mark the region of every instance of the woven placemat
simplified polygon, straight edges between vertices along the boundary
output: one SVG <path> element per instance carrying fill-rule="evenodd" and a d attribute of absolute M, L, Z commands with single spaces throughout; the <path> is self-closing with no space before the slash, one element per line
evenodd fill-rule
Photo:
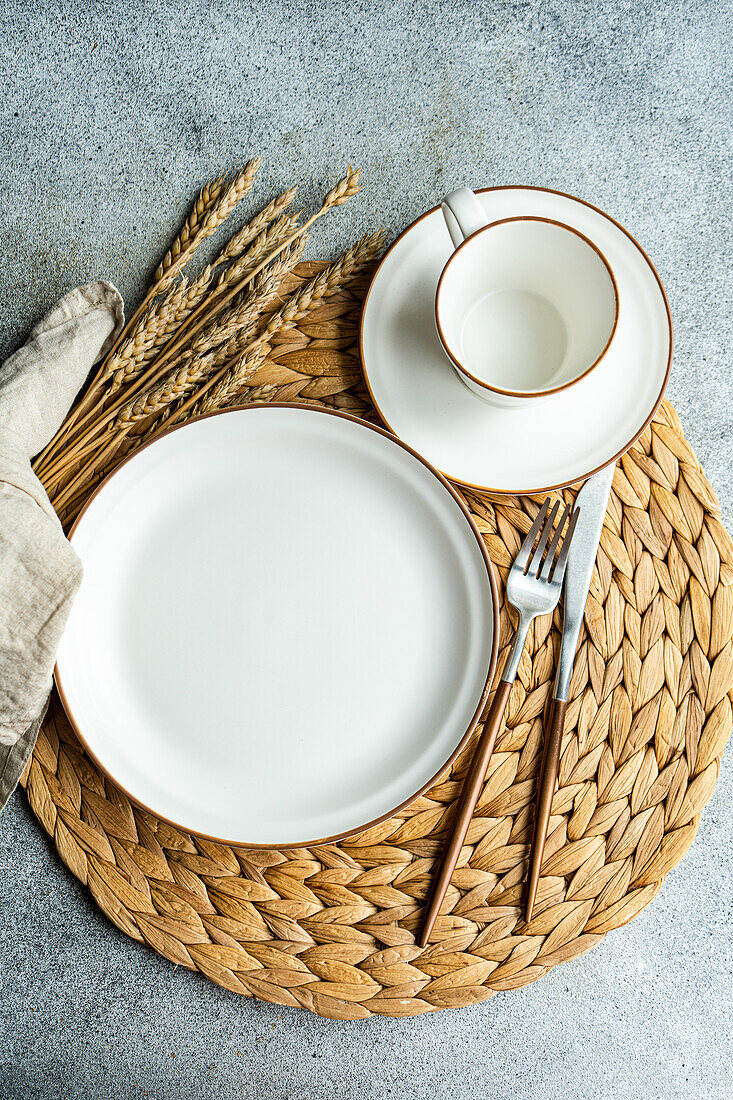
<path fill-rule="evenodd" d="M 538 620 L 532 628 L 480 802 L 430 947 L 421 951 L 415 944 L 421 906 L 471 751 L 470 746 L 440 783 L 398 817 L 339 845 L 278 852 L 239 850 L 187 835 L 132 805 L 81 750 L 55 695 L 23 783 L 31 807 L 73 874 L 88 886 L 97 904 L 120 929 L 170 959 L 238 993 L 340 1019 L 411 1015 L 467 1005 L 536 980 L 557 964 L 580 955 L 643 910 L 689 847 L 719 774 L 720 755 L 731 729 L 733 686 L 733 543 L 721 523 L 718 502 L 682 432 L 675 410 L 665 402 L 643 437 L 618 464 L 574 669 L 559 776 L 536 909 L 532 923 L 524 926 L 520 911 L 541 745 L 543 711 L 549 698 L 559 645 L 558 616 Z M 376 420 L 363 384 L 356 341 L 364 284 L 327 303 L 280 343 L 255 378 L 251 398 L 320 402 Z M 503 582 L 529 520 L 520 497 L 488 501 L 465 495 Z M 499 670 L 511 638 L 511 617 L 502 598 Z M 297 272 L 303 279 L 321 266 L 305 263 Z"/>

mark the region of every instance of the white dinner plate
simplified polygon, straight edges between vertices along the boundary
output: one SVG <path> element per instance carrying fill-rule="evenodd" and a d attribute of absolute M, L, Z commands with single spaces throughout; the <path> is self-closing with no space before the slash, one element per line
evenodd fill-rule
<path fill-rule="evenodd" d="M 377 269 L 365 303 L 360 334 L 362 359 L 368 388 L 386 426 L 451 479 L 463 485 L 498 494 L 539 493 L 581 481 L 622 455 L 646 428 L 661 400 L 668 380 L 672 351 L 671 319 L 664 289 L 649 258 L 626 230 L 599 209 L 568 195 L 538 188 L 508 187 L 476 191 L 489 221 L 527 215 L 557 220 L 585 234 L 606 257 L 618 283 L 619 321 L 609 349 L 594 370 L 576 384 L 528 408 L 500 408 L 483 402 L 462 383 L 442 348 L 436 332 L 434 305 L 438 279 L 453 249 L 439 206 L 419 218 L 395 241 Z"/>
<path fill-rule="evenodd" d="M 498 609 L 495 577 L 482 539 L 455 491 L 423 459 L 386 433 L 352 417 L 303 406 L 254 405 L 210 416 L 178 428 L 136 453 L 106 480 L 82 512 L 70 538 L 84 565 L 84 577 L 58 653 L 57 684 L 71 722 L 98 765 L 140 805 L 190 831 L 245 846 L 288 847 L 341 838 L 387 817 L 422 793 L 454 759 L 480 715 L 496 661 Z"/>

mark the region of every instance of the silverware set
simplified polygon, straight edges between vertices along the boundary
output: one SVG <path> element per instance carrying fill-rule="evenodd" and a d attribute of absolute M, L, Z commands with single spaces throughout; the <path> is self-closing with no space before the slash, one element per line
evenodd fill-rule
<path fill-rule="evenodd" d="M 525 921 L 531 920 L 535 905 L 552 802 L 557 777 L 572 668 L 613 475 L 613 466 L 591 477 L 579 493 L 573 508 L 566 504 L 559 517 L 560 503 L 546 498 L 529 531 L 510 570 L 506 588 L 507 600 L 520 615 L 515 637 L 461 791 L 454 818 L 431 889 L 419 939 L 420 946 L 426 947 L 457 863 L 477 803 L 532 621 L 538 616 L 553 613 L 565 585 L 563 632 L 552 702 L 548 714 L 534 822 L 525 908 Z"/>

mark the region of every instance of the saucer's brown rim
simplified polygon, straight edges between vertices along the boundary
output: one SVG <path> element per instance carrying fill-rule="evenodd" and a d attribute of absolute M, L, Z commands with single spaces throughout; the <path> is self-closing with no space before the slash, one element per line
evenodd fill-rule
<path fill-rule="evenodd" d="M 421 463 L 447 490 L 463 514 L 475 538 L 485 565 L 491 591 L 493 636 L 490 659 L 485 683 L 476 709 L 458 744 L 440 769 L 414 793 L 395 807 L 363 825 L 325 838 L 266 844 L 216 837 L 166 817 L 127 790 L 104 765 L 88 744 L 74 715 L 64 690 L 58 665 L 54 668 L 54 678 L 60 699 L 70 724 L 86 752 L 96 765 L 133 803 L 156 818 L 186 833 L 229 846 L 253 850 L 278 850 L 315 847 L 339 842 L 364 832 L 400 813 L 420 797 L 442 777 L 463 750 L 480 719 L 490 691 L 498 656 L 500 610 L 495 570 L 484 541 L 466 504 L 445 476 L 409 445 L 390 432 L 351 414 L 318 406 L 288 402 L 250 403 L 205 414 L 169 428 L 125 458 L 97 487 L 86 501 L 70 530 L 68 537 L 71 542 L 82 519 L 96 497 L 126 464 L 167 436 L 210 418 L 261 409 L 285 409 L 324 414 L 355 423 L 387 439 L 400 447 Z"/>
<path fill-rule="evenodd" d="M 657 271 L 648 255 L 631 233 L 612 217 L 593 204 L 570 194 L 555 189 L 525 185 L 505 185 L 476 189 L 476 194 L 490 193 L 494 191 L 522 191 L 547 193 L 570 199 L 591 209 L 605 218 L 626 235 L 639 251 L 653 273 L 662 295 L 667 317 L 670 343 L 666 371 L 658 397 L 644 422 L 627 444 L 605 462 L 568 480 L 547 486 L 510 489 L 501 489 L 469 482 L 445 471 L 441 471 L 445 477 L 462 488 L 499 497 L 532 496 L 555 491 L 580 483 L 606 467 L 617 462 L 641 436 L 651 422 L 663 399 L 670 375 L 673 351 L 673 331 L 671 314 L 667 294 Z M 373 404 L 382 421 L 391 432 L 397 436 L 397 432 L 389 423 L 377 401 L 370 382 L 363 348 L 364 324 L 368 302 L 381 269 L 391 253 L 405 236 L 421 221 L 439 210 L 440 206 L 436 205 L 416 219 L 397 237 L 385 254 L 376 269 L 364 300 L 359 328 L 359 349 L 364 381 Z"/>
<path fill-rule="evenodd" d="M 500 395 L 531 400 L 541 399 L 569 388 L 587 376 L 602 360 L 610 345 L 616 330 L 619 316 L 619 296 L 617 282 L 609 262 L 599 247 L 582 232 L 567 224 L 557 220 L 533 215 L 520 215 L 491 222 L 472 233 L 452 254 L 441 273 L 435 296 L 435 316 L 438 333 L 442 346 L 460 373 L 482 388 Z M 538 222 L 555 226 L 576 235 L 596 253 L 605 267 L 611 281 L 614 298 L 614 314 L 613 323 L 607 340 L 599 355 L 582 373 L 561 385 L 547 389 L 527 391 L 514 391 L 495 386 L 473 375 L 457 358 L 450 349 L 440 321 L 439 302 L 443 281 L 449 269 L 464 247 L 486 231 L 498 226 L 517 222 Z"/>

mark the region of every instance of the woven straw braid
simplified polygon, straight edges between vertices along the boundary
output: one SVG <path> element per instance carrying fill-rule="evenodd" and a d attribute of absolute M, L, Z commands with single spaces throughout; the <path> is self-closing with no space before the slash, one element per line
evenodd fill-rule
<path fill-rule="evenodd" d="M 731 729 L 733 680 L 733 543 L 721 524 L 718 503 L 668 403 L 617 468 L 577 656 L 536 914 L 526 927 L 520 914 L 545 705 L 549 699 L 559 641 L 557 614 L 535 622 L 480 801 L 431 946 L 422 951 L 414 945 L 421 906 L 469 757 L 470 748 L 434 788 L 398 817 L 338 846 L 279 852 L 238 850 L 187 835 L 134 806 L 82 752 L 55 697 L 24 780 L 29 803 L 72 873 L 88 886 L 97 904 L 120 929 L 172 961 L 238 993 L 344 1020 L 378 1015 L 405 1016 L 472 1004 L 534 981 L 557 964 L 581 954 L 642 911 L 686 852 L 718 778 L 720 756 Z M 283 333 L 253 377 L 250 397 L 320 402 L 375 419 L 366 397 L 355 340 L 364 282 L 312 312 L 302 327 Z M 491 502 L 466 496 L 503 581 L 529 520 L 520 497 Z M 512 613 L 502 603 L 500 669 L 510 637 Z M 323 265 L 301 264 L 297 275 L 304 280 Z"/>

